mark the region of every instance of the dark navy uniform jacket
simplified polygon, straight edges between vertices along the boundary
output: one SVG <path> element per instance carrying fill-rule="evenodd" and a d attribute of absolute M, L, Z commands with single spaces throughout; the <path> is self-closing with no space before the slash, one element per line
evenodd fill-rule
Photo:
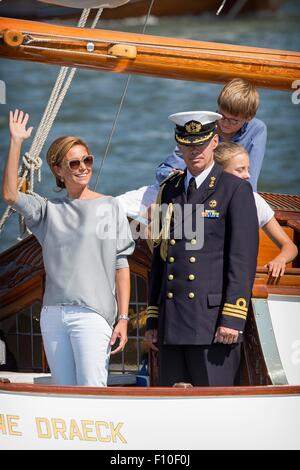
<path fill-rule="evenodd" d="M 201 240 L 187 236 L 176 237 L 180 223 L 183 229 L 188 217 L 183 217 L 182 223 L 175 214 L 171 224 L 170 236 L 167 242 L 167 252 L 166 261 L 162 258 L 160 245 L 154 248 L 150 278 L 149 302 L 147 312 L 147 329 L 158 329 L 161 340 L 164 344 L 181 345 L 208 345 L 212 343 L 218 326 L 223 326 L 241 331 L 244 329 L 255 274 L 258 248 L 258 228 L 257 213 L 251 185 L 246 181 L 224 171 L 216 162 L 207 178 L 196 191 L 188 204 L 194 204 L 192 208 L 194 223 L 199 217 L 199 223 L 204 222 L 204 243 L 202 249 L 197 249 Z M 182 208 L 188 203 L 184 183 L 186 174 L 178 175 L 169 177 L 162 190 L 162 204 L 172 203 Z M 187 250 L 187 242 L 192 250 Z M 203 209 L 198 206 L 203 203 Z"/>

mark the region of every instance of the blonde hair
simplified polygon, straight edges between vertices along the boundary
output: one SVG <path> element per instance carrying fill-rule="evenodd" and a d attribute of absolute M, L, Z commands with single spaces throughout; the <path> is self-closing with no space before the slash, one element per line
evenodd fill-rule
<path fill-rule="evenodd" d="M 85 141 L 78 137 L 72 136 L 63 136 L 58 138 L 51 144 L 49 148 L 46 156 L 47 162 L 52 172 L 56 179 L 56 184 L 59 188 L 64 189 L 65 185 L 63 181 L 59 178 L 54 169 L 54 166 L 59 166 L 62 162 L 70 149 L 77 145 L 85 146 L 88 154 L 90 153 L 88 146 Z"/>
<path fill-rule="evenodd" d="M 224 142 L 219 144 L 214 151 L 214 158 L 215 162 L 222 166 L 224 168 L 226 168 L 232 158 L 236 156 L 241 153 L 246 155 L 249 156 L 248 152 L 247 151 L 242 145 L 235 143 Z"/>
<path fill-rule="evenodd" d="M 240 78 L 235 78 L 225 85 L 220 94 L 217 101 L 219 106 L 223 111 L 228 113 L 233 116 L 240 116 L 247 120 L 253 118 L 256 114 L 260 100 L 259 94 L 256 88 L 252 83 Z"/>

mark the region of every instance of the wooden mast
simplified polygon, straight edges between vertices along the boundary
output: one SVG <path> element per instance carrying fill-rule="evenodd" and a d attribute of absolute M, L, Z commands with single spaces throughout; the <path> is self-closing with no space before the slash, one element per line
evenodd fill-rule
<path fill-rule="evenodd" d="M 173 79 L 222 83 L 238 76 L 250 80 L 257 86 L 292 91 L 292 83 L 300 78 L 300 53 L 260 48 L 197 41 L 101 30 L 94 30 L 5 18 L 0 18 L 0 56 L 7 58 L 102 70 L 119 73 L 147 75 Z"/>

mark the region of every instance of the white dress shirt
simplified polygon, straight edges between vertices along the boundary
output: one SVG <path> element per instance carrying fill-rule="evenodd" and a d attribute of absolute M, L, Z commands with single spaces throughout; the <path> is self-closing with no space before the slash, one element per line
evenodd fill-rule
<path fill-rule="evenodd" d="M 206 178 L 212 169 L 215 163 L 214 161 L 211 165 L 197 176 L 195 178 L 197 190 L 199 188 Z M 187 190 L 189 183 L 190 180 L 193 176 L 189 171 L 187 168 L 187 174 L 185 180 L 185 189 L 187 193 Z"/>

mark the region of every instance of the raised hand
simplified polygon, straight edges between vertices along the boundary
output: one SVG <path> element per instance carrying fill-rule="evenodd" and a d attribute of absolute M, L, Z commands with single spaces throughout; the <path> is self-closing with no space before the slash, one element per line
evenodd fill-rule
<path fill-rule="evenodd" d="M 30 137 L 33 129 L 33 127 L 26 128 L 29 118 L 29 114 L 25 113 L 21 110 L 16 109 L 14 112 L 10 110 L 9 117 L 9 127 L 12 140 L 17 140 L 22 141 Z"/>

